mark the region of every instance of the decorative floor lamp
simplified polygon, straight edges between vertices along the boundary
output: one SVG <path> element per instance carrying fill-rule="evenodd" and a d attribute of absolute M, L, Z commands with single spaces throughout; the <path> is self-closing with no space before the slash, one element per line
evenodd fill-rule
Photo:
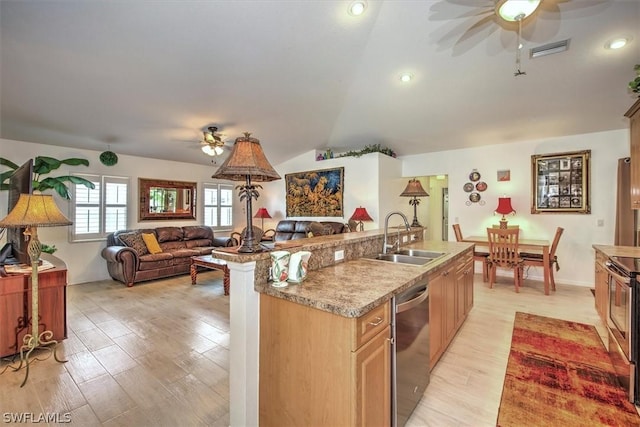
<path fill-rule="evenodd" d="M 59 210 L 51 195 L 21 194 L 17 203 L 11 211 L 0 223 L 0 227 L 7 228 L 26 228 L 25 235 L 29 235 L 30 239 L 27 249 L 31 263 L 31 298 L 32 302 L 31 317 L 31 333 L 26 334 L 23 338 L 23 343 L 20 349 L 20 364 L 13 370 L 17 371 L 25 364 L 26 372 L 21 387 L 25 385 L 29 374 L 30 356 L 35 349 L 47 349 L 53 352 L 54 359 L 61 363 L 67 361 L 59 359 L 56 352 L 58 342 L 52 339 L 54 333 L 48 329 L 39 334 L 39 307 L 38 266 L 42 248 L 37 233 L 37 227 L 65 226 L 73 224 Z"/>
<path fill-rule="evenodd" d="M 259 185 L 253 185 L 252 181 L 266 182 L 281 179 L 279 175 L 268 162 L 258 139 L 250 137 L 250 133 L 245 131 L 244 136 L 236 139 L 231 153 L 211 178 L 235 181 L 245 181 L 245 185 L 238 185 L 240 200 L 246 200 L 246 212 L 247 224 L 241 244 L 238 249 L 238 253 L 253 253 L 262 251 L 258 241 L 256 241 L 253 231 L 252 220 L 252 199 L 257 199 L 259 195 L 257 188 L 263 188 Z"/>
<path fill-rule="evenodd" d="M 515 214 L 516 212 L 511 205 L 511 201 L 510 197 L 503 196 L 505 197 L 499 197 L 498 204 L 497 208 L 495 209 L 495 213 L 502 214 L 502 217 L 500 221 L 500 229 L 507 229 L 507 220 L 504 216 L 510 214 Z"/>
<path fill-rule="evenodd" d="M 402 197 L 409 197 L 413 198 L 408 203 L 413 206 L 414 210 L 414 215 L 411 227 L 422 227 L 417 218 L 417 206 L 420 202 L 419 197 L 428 197 L 429 195 L 424 189 L 419 181 L 415 178 L 408 181 L 408 183 L 404 191 L 399 195 Z"/>
<path fill-rule="evenodd" d="M 357 221 L 358 225 L 359 231 L 364 231 L 363 221 L 373 221 L 373 220 L 368 213 L 364 207 L 359 207 L 357 208 L 356 208 L 353 214 L 350 218 L 349 220 L 352 221 Z"/>

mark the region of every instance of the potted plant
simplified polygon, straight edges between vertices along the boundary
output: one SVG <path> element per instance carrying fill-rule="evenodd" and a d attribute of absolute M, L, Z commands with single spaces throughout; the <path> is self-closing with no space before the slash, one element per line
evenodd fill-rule
<path fill-rule="evenodd" d="M 86 188 L 94 189 L 95 185 L 90 181 L 80 177 L 69 175 L 42 178 L 42 176 L 50 173 L 63 165 L 78 166 L 80 165 L 89 166 L 89 161 L 85 159 L 75 158 L 71 158 L 59 160 L 51 157 L 41 156 L 37 156 L 34 160 L 34 173 L 32 185 L 33 190 L 43 192 L 47 190 L 52 189 L 58 193 L 62 198 L 67 199 L 71 198 L 67 183 L 84 185 Z M 7 166 L 10 170 L 0 173 L 0 190 L 8 190 L 8 184 L 9 178 L 19 166 L 10 160 L 0 157 L 0 165 Z"/>
<path fill-rule="evenodd" d="M 630 82 L 629 83 L 628 85 L 632 92 L 636 93 L 640 93 L 640 64 L 635 64 L 634 69 L 636 72 L 636 78 Z"/>

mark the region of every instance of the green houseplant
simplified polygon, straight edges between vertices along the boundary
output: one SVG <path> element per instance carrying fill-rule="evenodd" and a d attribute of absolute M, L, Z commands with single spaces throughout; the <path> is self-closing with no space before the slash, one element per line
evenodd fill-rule
<path fill-rule="evenodd" d="M 636 93 L 640 93 L 640 64 L 636 64 L 634 67 L 636 74 L 637 75 L 635 79 L 631 81 L 628 85 L 632 92 Z"/>
<path fill-rule="evenodd" d="M 67 183 L 84 185 L 86 188 L 94 189 L 95 185 L 90 181 L 80 177 L 69 175 L 41 178 L 46 175 L 59 168 L 63 165 L 78 166 L 82 165 L 89 166 L 89 161 L 85 159 L 75 158 L 71 158 L 59 160 L 51 157 L 41 156 L 37 156 L 34 160 L 33 190 L 42 192 L 51 189 L 58 193 L 62 198 L 67 199 L 71 198 Z M 8 167 L 7 171 L 0 173 L 0 190 L 9 190 L 9 178 L 19 166 L 15 163 L 5 158 L 0 157 L 0 165 Z"/>

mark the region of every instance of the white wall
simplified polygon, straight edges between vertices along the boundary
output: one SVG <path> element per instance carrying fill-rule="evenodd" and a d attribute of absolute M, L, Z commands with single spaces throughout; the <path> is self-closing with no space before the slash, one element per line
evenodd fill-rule
<path fill-rule="evenodd" d="M 203 183 L 218 182 L 210 177 L 215 172 L 216 167 L 121 155 L 117 164 L 111 167 L 104 166 L 99 160 L 100 152 L 17 141 L 0 139 L 0 156 L 8 159 L 19 165 L 39 155 L 61 159 L 75 157 L 89 159 L 89 167 L 79 166 L 75 167 L 63 165 L 59 170 L 52 172 L 50 176 L 58 176 L 73 173 L 84 173 L 128 177 L 130 181 L 128 228 L 193 225 L 202 223 L 203 207 L 201 195 L 203 191 Z M 196 220 L 174 221 L 152 221 L 138 222 L 138 178 L 166 179 L 198 182 Z M 100 255 L 106 241 L 81 242 L 69 243 L 69 227 L 41 227 L 37 232 L 42 243 L 53 244 L 59 249 L 55 255 L 67 263 L 69 284 L 75 284 L 98 280 L 109 279 L 105 261 Z M 0 218 L 7 213 L 8 192 L 0 192 Z M 69 217 L 69 202 L 55 194 L 54 197 L 62 212 Z M 234 211 L 234 221 L 244 221 L 238 202 Z M 219 237 L 229 233 L 218 233 Z"/>
<path fill-rule="evenodd" d="M 593 286 L 593 264 L 594 258 L 592 244 L 612 244 L 615 222 L 616 180 L 617 159 L 629 156 L 629 130 L 617 130 L 558 138 L 497 145 L 403 157 L 403 176 L 411 176 L 447 174 L 449 182 L 449 224 L 460 223 L 464 235 L 485 234 L 487 227 L 498 223 L 499 216 L 493 214 L 499 196 L 506 194 L 512 198 L 512 205 L 517 212 L 515 216 L 508 216 L 509 223 L 519 225 L 523 230 L 521 236 L 527 238 L 544 238 L 552 240 L 557 226 L 565 228 L 558 250 L 558 256 L 561 268 L 556 277 L 558 282 L 588 286 Z M 591 149 L 591 214 L 531 214 L 531 155 L 577 151 Z M 466 204 L 468 194 L 462 190 L 472 169 L 477 169 L 488 186 L 487 190 L 481 194 L 486 203 L 482 206 L 478 203 Z M 510 169 L 512 178 L 509 182 L 497 182 L 497 170 Z M 541 277 L 541 269 L 531 269 L 528 277 Z M 604 226 L 598 228 L 596 220 L 604 220 Z M 454 240 L 454 234 L 449 232 L 450 240 Z"/>

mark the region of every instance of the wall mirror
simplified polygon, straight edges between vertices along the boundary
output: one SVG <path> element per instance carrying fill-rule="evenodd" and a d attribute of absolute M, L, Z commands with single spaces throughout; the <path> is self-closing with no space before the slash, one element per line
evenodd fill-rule
<path fill-rule="evenodd" d="M 139 178 L 138 182 L 139 196 L 139 221 L 160 220 L 173 220 L 196 219 L 196 182 L 190 182 L 174 181 Z"/>

